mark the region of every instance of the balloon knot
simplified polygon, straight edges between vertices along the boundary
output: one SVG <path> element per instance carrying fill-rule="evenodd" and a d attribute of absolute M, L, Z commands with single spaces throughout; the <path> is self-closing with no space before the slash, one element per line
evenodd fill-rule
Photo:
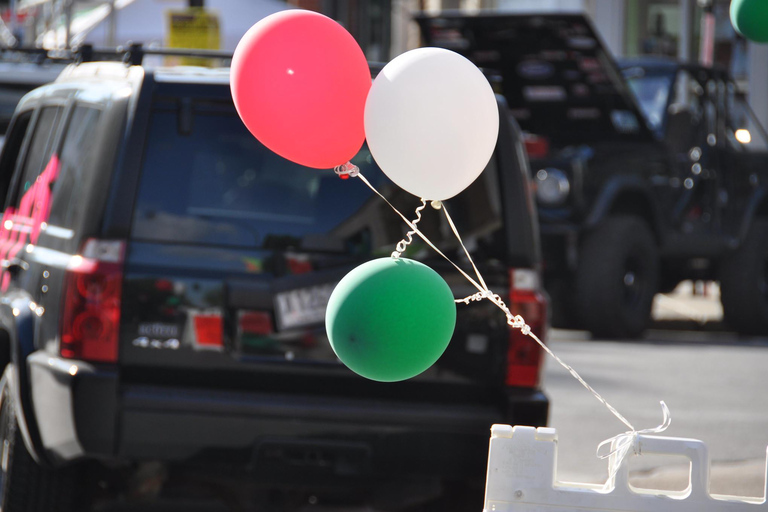
<path fill-rule="evenodd" d="M 349 177 L 357 177 L 359 173 L 359 168 L 355 165 L 348 161 L 347 163 L 334 167 L 334 171 L 341 179 L 346 179 Z"/>

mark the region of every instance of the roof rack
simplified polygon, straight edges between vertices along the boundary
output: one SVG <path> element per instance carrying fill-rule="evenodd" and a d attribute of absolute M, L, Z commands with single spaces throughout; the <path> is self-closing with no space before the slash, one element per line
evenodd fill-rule
<path fill-rule="evenodd" d="M 94 48 L 89 45 L 84 45 L 78 49 L 81 56 L 80 61 L 85 62 L 101 59 L 114 60 L 121 60 L 127 64 L 134 65 L 141 65 L 143 61 L 144 56 L 151 55 L 185 57 L 231 60 L 233 53 L 213 50 L 189 49 L 167 48 L 146 48 L 141 44 L 131 44 L 125 47 L 119 47 L 115 49 L 100 49 Z"/>
<path fill-rule="evenodd" d="M 49 50 L 41 48 L 12 48 L 0 49 L 0 57 L 9 54 L 20 54 L 26 56 L 30 61 L 41 63 L 45 61 L 74 62 L 89 62 L 100 60 L 121 61 L 129 65 L 142 65 L 144 56 L 150 55 L 185 57 L 231 60 L 233 53 L 211 50 L 167 48 L 145 48 L 141 43 L 134 43 L 116 48 L 95 48 L 89 44 L 84 44 L 72 49 L 59 49 Z"/>
<path fill-rule="evenodd" d="M 0 48 L 0 60 L 5 61 L 13 60 L 14 61 L 23 61 L 37 64 L 41 64 L 46 61 L 51 60 L 49 57 L 48 50 L 40 48 L 21 48 L 15 47 L 13 48 Z"/>

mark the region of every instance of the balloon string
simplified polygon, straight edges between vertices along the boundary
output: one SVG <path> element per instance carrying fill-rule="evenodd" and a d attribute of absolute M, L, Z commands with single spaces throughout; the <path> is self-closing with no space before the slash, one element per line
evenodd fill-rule
<path fill-rule="evenodd" d="M 452 231 L 459 242 L 468 260 L 472 266 L 478 279 L 480 283 L 483 287 L 485 291 L 488 291 L 488 288 L 482 276 L 474 262 L 459 233 L 455 225 L 444 204 L 441 207 Z"/>
<path fill-rule="evenodd" d="M 602 403 L 623 423 L 631 430 L 635 431 L 634 427 L 590 385 L 578 374 L 575 369 L 566 363 L 551 351 L 536 335 L 531 332 L 529 327 L 520 315 L 514 316 L 499 295 L 494 293 L 490 292 L 483 281 L 485 292 L 483 297 L 478 297 L 479 293 L 456 302 L 461 302 L 468 303 L 468 300 L 482 300 L 482 298 L 487 298 L 503 311 L 507 318 L 507 323 L 514 328 L 519 328 L 526 335 L 530 337 L 535 341 L 579 382 L 588 390 Z M 445 205 L 443 205 L 443 211 L 454 234 L 460 244 L 473 267 L 479 276 L 479 272 L 473 260 L 451 218 Z"/>
<path fill-rule="evenodd" d="M 405 250 L 406 250 L 407 246 L 411 244 L 413 240 L 413 234 L 415 234 L 415 230 L 412 230 L 406 233 L 406 237 L 396 244 L 396 250 L 392 252 L 391 257 L 396 259 L 400 257 Z M 411 222 L 414 227 L 421 220 L 422 216 L 421 212 L 426 206 L 426 200 L 422 198 L 422 204 L 415 209 L 416 218 Z"/>
<path fill-rule="evenodd" d="M 447 261 L 453 265 L 479 292 L 484 292 L 483 287 L 479 284 L 461 268 L 452 261 L 439 249 L 406 217 L 384 196 L 374 187 L 370 183 L 361 173 L 358 173 L 356 177 L 360 179 L 376 194 L 387 203 L 398 216 L 410 227 L 414 234 L 418 236 L 434 250 Z"/>
<path fill-rule="evenodd" d="M 621 465 L 629 450 L 622 448 L 630 442 L 623 439 L 636 440 L 638 435 L 642 433 L 659 433 L 667 429 L 671 421 L 668 408 L 662 401 L 664 418 L 663 423 L 654 429 L 636 430 L 632 424 L 614 407 L 580 376 L 574 368 L 566 363 L 558 356 L 534 333 L 521 315 L 513 315 L 501 297 L 489 290 L 444 205 L 442 207 L 448 223 L 474 269 L 481 284 L 476 281 L 441 251 L 409 220 L 357 170 L 356 177 L 360 179 L 375 193 L 389 205 L 392 209 L 411 229 L 411 234 L 416 234 L 442 257 L 457 269 L 479 292 L 454 302 L 468 304 L 472 301 L 489 300 L 504 312 L 510 327 L 520 329 L 521 333 L 531 338 L 550 356 L 561 366 L 565 369 L 622 423 L 629 428 L 629 431 L 604 441 L 598 446 L 598 450 L 607 443 L 611 442 L 614 448 L 609 456 L 614 455 L 611 475 L 609 481 Z M 422 210 L 425 203 L 422 198 Z M 417 221 L 421 218 L 419 214 Z"/>

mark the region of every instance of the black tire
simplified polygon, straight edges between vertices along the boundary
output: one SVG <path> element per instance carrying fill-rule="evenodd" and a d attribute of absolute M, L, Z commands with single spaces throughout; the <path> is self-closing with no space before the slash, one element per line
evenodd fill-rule
<path fill-rule="evenodd" d="M 724 319 L 727 324 L 741 334 L 750 335 L 768 335 L 768 219 L 756 219 L 753 224 L 745 241 L 737 250 L 723 261 L 720 268 L 721 290 L 721 300 L 723 308 Z"/>
<path fill-rule="evenodd" d="M 69 512 L 74 510 L 75 485 L 80 481 L 76 477 L 79 468 L 75 467 L 52 470 L 43 468 L 36 463 L 27 450 L 19 431 L 10 395 L 7 388 L 2 390 L 0 410 L 0 511 L 5 512 Z M 4 471 L 2 461 L 6 462 Z"/>
<path fill-rule="evenodd" d="M 596 337 L 621 339 L 622 338 L 638 338 L 649 325 L 653 299 L 658 287 L 660 265 L 656 243 L 651 230 L 642 219 L 632 216 L 619 216 L 608 219 L 586 236 L 581 246 L 579 263 L 576 279 L 576 289 L 579 311 L 582 325 Z"/>

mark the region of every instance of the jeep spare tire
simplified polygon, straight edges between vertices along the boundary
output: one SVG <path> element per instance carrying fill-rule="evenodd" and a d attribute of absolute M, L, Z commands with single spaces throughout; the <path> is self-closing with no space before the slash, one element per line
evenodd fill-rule
<path fill-rule="evenodd" d="M 632 216 L 621 216 L 608 219 L 585 236 L 581 249 L 576 280 L 577 303 L 582 325 L 596 337 L 615 338 L 635 338 L 642 334 L 650 322 L 652 302 L 658 287 L 659 271 L 659 261 L 657 247 L 652 232 L 642 219 Z"/>

